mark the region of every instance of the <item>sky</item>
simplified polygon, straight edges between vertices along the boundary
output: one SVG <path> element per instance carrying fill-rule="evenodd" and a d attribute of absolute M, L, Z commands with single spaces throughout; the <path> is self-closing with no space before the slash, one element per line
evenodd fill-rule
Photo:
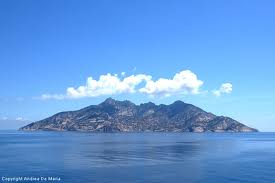
<path fill-rule="evenodd" d="M 31 121 L 36 121 L 62 111 L 74 110 L 99 103 L 110 97 L 119 100 L 130 100 L 137 104 L 144 103 L 150 101 L 160 104 L 169 104 L 179 100 L 193 104 L 209 112 L 219 115 L 229 116 L 247 125 L 263 131 L 275 131 L 275 81 L 274 77 L 275 59 L 275 0 L 198 0 L 194 1 L 172 0 L 140 0 L 136 1 L 120 0 L 96 0 L 92 1 L 52 0 L 28 0 L 24 1 L 8 0 L 0 0 L 0 7 L 0 112 L 0 129 L 16 128 Z"/>

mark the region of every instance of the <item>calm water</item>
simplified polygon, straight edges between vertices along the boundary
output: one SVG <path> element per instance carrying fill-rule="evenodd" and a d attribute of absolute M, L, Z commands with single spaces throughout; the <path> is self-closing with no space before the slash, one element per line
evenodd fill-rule
<path fill-rule="evenodd" d="M 31 176 L 36 177 L 45 176 L 60 177 L 62 182 L 76 183 L 77 182 L 87 182 L 92 183 L 96 182 L 117 183 L 136 183 L 153 182 L 157 183 L 184 182 L 190 183 L 199 182 L 207 183 L 248 182 L 262 183 L 266 182 L 275 183 L 275 133 L 252 133 L 248 134 L 214 133 L 209 134 L 175 133 L 170 134 L 160 133 L 105 134 L 42 132 L 34 132 L 0 131 L 0 177 L 8 177 Z"/>

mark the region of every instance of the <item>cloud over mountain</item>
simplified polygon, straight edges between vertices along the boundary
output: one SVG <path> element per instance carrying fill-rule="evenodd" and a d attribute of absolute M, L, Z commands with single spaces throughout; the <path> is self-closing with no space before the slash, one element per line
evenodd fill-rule
<path fill-rule="evenodd" d="M 124 94 L 135 93 L 139 93 L 151 96 L 161 96 L 182 95 L 186 95 L 190 94 L 194 95 L 200 93 L 200 89 L 204 82 L 200 80 L 196 74 L 189 70 L 184 70 L 177 73 L 171 78 L 158 78 L 154 80 L 151 75 L 143 74 L 139 74 L 127 76 L 124 71 L 122 75 L 113 74 L 107 73 L 109 74 L 101 75 L 97 80 L 92 77 L 88 77 L 85 85 L 83 85 L 76 87 L 68 87 L 65 94 L 42 94 L 39 98 L 44 100 L 51 99 L 61 100 L 64 99 L 73 99 L 87 97 L 94 97 L 108 95 Z M 218 96 L 224 93 L 230 93 L 232 90 L 229 85 L 227 85 L 231 83 L 227 83 L 222 85 L 220 89 L 215 91 L 214 94 Z"/>
<path fill-rule="evenodd" d="M 218 90 L 214 90 L 213 93 L 215 96 L 221 96 L 223 94 L 230 94 L 233 90 L 233 85 L 230 83 L 226 83 L 222 84 Z"/>
<path fill-rule="evenodd" d="M 70 98 L 92 97 L 94 97 L 104 95 L 108 95 L 126 93 L 135 93 L 136 91 L 136 87 L 143 82 L 147 82 L 151 80 L 151 76 L 142 74 L 134 75 L 129 76 L 122 79 L 116 75 L 109 74 L 109 73 L 105 75 L 101 75 L 98 80 L 93 79 L 92 77 L 88 77 L 86 84 L 86 85 L 75 88 L 71 87 L 67 89 L 67 94 L 66 96 Z"/>
<path fill-rule="evenodd" d="M 149 80 L 144 87 L 138 90 L 142 93 L 143 93 L 151 95 L 160 95 L 169 96 L 175 94 L 198 94 L 199 90 L 203 83 L 203 81 L 199 80 L 195 74 L 189 70 L 185 70 L 175 74 L 175 75 L 172 79 L 160 78 L 157 81 Z"/>

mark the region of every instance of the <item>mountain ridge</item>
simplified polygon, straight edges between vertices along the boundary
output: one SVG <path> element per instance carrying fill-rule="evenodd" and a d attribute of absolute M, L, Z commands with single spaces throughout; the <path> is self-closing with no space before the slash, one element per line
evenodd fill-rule
<path fill-rule="evenodd" d="M 255 132 L 259 130 L 249 127 L 231 118 L 223 116 L 217 116 L 191 104 L 188 104 L 178 100 L 169 105 L 165 105 L 163 104 L 157 105 L 151 102 L 144 103 L 137 105 L 128 100 L 121 101 L 115 100 L 111 98 L 107 98 L 105 101 L 97 105 L 91 105 L 75 111 L 71 111 L 61 112 L 42 120 L 31 123 L 19 129 L 25 131 L 45 130 L 56 131 L 76 131 L 99 132 Z"/>

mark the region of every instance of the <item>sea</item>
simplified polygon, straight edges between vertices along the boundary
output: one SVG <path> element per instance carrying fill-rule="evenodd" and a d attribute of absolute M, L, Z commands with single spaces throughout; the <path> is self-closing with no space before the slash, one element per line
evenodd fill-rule
<path fill-rule="evenodd" d="M 190 183 L 275 183 L 275 133 L 92 133 L 70 132 L 42 132 L 0 131 L 0 182 L 38 182 L 95 183 Z"/>

